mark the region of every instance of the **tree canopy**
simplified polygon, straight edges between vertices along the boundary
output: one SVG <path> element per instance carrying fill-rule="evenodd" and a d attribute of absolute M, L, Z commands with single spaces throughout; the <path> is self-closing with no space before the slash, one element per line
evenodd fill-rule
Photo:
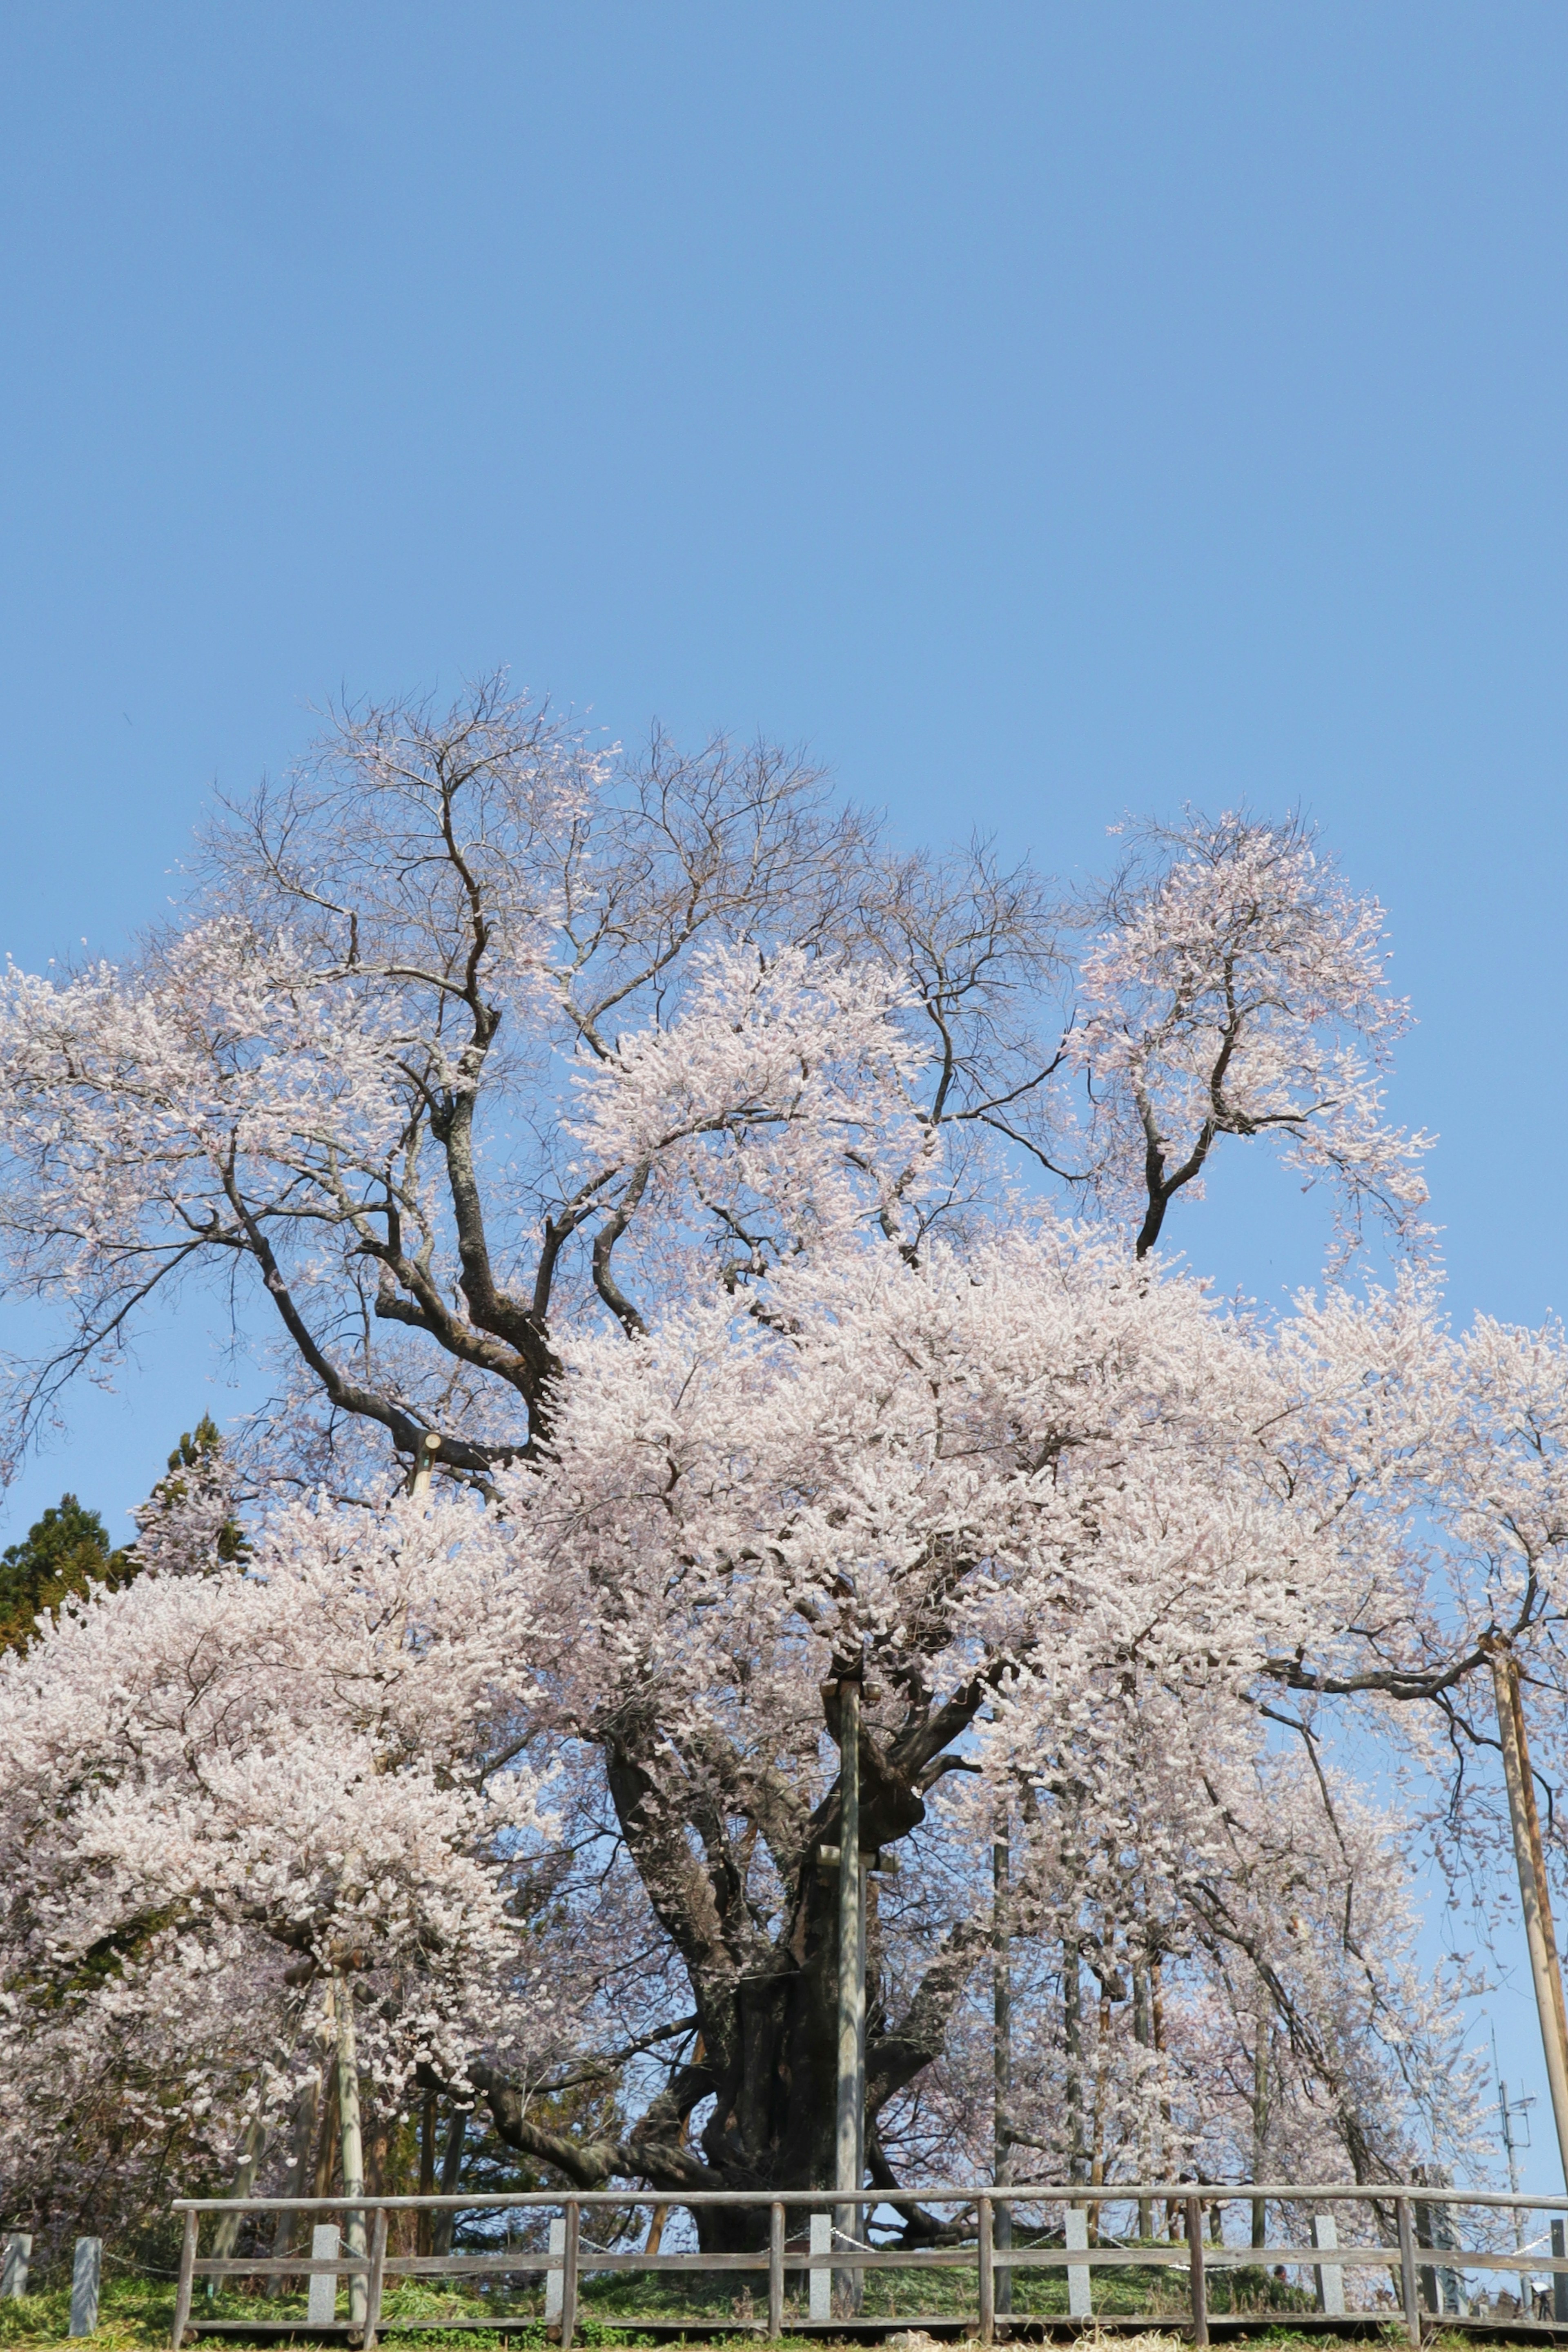
<path fill-rule="evenodd" d="M 1428 1256 L 1423 1146 L 1384 1118 L 1386 1057 L 1408 1014 L 1385 986 L 1383 920 L 1299 822 L 1197 815 L 1122 835 L 1116 871 L 1075 897 L 979 845 L 941 858 L 902 854 L 809 769 L 768 749 L 611 752 L 492 684 L 447 714 L 408 705 L 345 715 L 298 772 L 220 815 L 186 905 L 126 968 L 9 978 L 0 1017 L 0 1248 L 5 1282 L 57 1313 L 57 1344 L 11 1376 L 16 1446 L 166 1298 L 205 1283 L 277 1331 L 275 1398 L 223 1456 L 197 1433 L 141 1518 L 135 1585 L 91 1590 L 0 1683 L 0 1839 L 27 1864 L 7 1913 L 0 1979 L 19 1991 L 0 2036 L 18 2205 L 90 2160 L 89 2115 L 133 2075 L 147 2122 L 173 2096 L 195 2167 L 255 2128 L 285 2167 L 328 1996 L 356 2002 L 376 2100 L 392 2115 L 426 2092 L 482 2105 L 504 2143 L 570 2181 L 754 2188 L 824 2179 L 831 2134 L 840 1688 L 861 1683 L 864 1847 L 902 1856 L 872 1919 L 866 2150 L 876 2185 L 984 2158 L 994 2126 L 982 1992 L 1004 1947 L 1029 2046 L 1004 2129 L 1057 2175 L 1248 2161 L 1259 2051 L 1276 2073 L 1274 2160 L 1375 2177 L 1476 2145 L 1452 1972 L 1420 1969 L 1406 1847 L 1422 1821 L 1457 1868 L 1494 1850 L 1494 1790 L 1468 1679 L 1495 1639 L 1553 1678 L 1561 1613 L 1563 1335 L 1447 1327 Z M 1270 1149 L 1334 1202 L 1325 1286 L 1277 1318 L 1223 1303 L 1166 1250 L 1218 1150 Z M 1406 1811 L 1373 1803 L 1332 1726 L 1347 1698 L 1407 1775 Z M 998 1822 L 1013 1857 L 1004 1915 L 990 1874 Z M 1390 1254 L 1381 1282 L 1355 1269 L 1373 1232 Z M 175 2008 L 189 2095 L 171 2091 Z"/>

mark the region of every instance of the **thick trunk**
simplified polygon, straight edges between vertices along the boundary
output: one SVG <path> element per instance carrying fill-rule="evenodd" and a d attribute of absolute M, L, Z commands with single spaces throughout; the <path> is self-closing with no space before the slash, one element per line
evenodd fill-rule
<path fill-rule="evenodd" d="M 623 2137 L 582 2142 L 535 2125 L 517 2087 L 480 2062 L 468 2069 L 502 2138 L 584 2189 L 635 2179 L 679 2201 L 682 2191 L 831 2189 L 835 2181 L 839 1864 L 823 1865 L 821 1849 L 841 1844 L 838 1784 L 808 1818 L 735 1763 L 733 1808 L 754 1820 L 794 1888 L 787 1916 L 770 1941 L 759 1929 L 747 1899 L 744 1867 L 724 1828 L 727 1801 L 692 1808 L 690 1784 L 664 1786 L 668 1741 L 660 1725 L 622 1719 L 606 1750 L 607 1780 L 622 1833 L 657 1916 L 685 1968 L 700 2036 L 693 2056 Z M 941 2053 L 955 2004 L 992 1937 L 988 1916 L 951 1929 L 901 2021 L 890 2024 L 877 1993 L 879 1952 L 874 1879 L 869 1888 L 865 2147 L 876 2149 L 875 2116 Z M 867 1858 L 904 1838 L 925 1817 L 918 1783 L 936 1752 L 974 1717 L 982 1691 L 977 1684 L 933 1716 L 929 1726 L 886 1746 L 862 1727 L 860 1736 L 861 1853 Z M 695 2209 L 699 2242 L 712 2251 L 755 2251 L 766 2242 L 767 2213 L 737 2215 Z M 839 1738 L 837 1682 L 823 1687 L 829 1733 Z M 724 1758 L 702 1758 L 720 1790 L 730 1769 Z M 711 2100 L 694 2147 L 689 2119 Z M 696 1829 L 705 1850 L 699 1859 L 686 1831 Z"/>

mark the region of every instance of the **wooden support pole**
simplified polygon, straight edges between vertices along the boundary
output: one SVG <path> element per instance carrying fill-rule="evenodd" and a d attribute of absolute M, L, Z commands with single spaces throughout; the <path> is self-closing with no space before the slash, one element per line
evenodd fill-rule
<path fill-rule="evenodd" d="M 369 2276 L 367 2282 L 365 2321 L 362 2340 L 362 2352 L 373 2352 L 380 2319 L 388 2234 L 388 2215 L 385 2207 L 378 2207 L 375 2211 L 371 2243 Z"/>
<path fill-rule="evenodd" d="M 566 2224 L 562 2278 L 561 2343 L 562 2352 L 569 2352 L 576 2325 L 578 2301 L 580 2209 L 577 2200 L 568 2200 L 565 2216 Z"/>
<path fill-rule="evenodd" d="M 1568 2023 L 1527 1739 L 1517 1663 L 1506 1644 L 1492 1643 L 1490 1656 L 1529 1954 L 1564 2183 L 1568 2186 Z"/>
<path fill-rule="evenodd" d="M 861 1924 L 866 1885 L 860 1857 L 860 1759 L 861 1683 L 847 1675 L 838 1681 L 841 1810 L 838 1921 L 835 2189 L 858 2195 L 863 2177 L 865 1951 Z M 841 2240 L 859 2240 L 859 2205 L 845 2201 L 835 2208 L 834 2225 Z M 849 2312 L 859 2309 L 862 2272 L 845 2269 L 837 2283 Z"/>
<path fill-rule="evenodd" d="M 996 2305 L 992 2200 L 983 2195 L 977 2200 L 979 2336 L 982 2344 L 990 2345 L 995 2341 Z"/>
<path fill-rule="evenodd" d="M 1206 2346 L 1210 2342 L 1204 2252 L 1203 2210 L 1201 2198 L 1194 2196 L 1186 2199 L 1186 2221 L 1188 2248 L 1192 2340 L 1197 2345 Z"/>
<path fill-rule="evenodd" d="M 1412 2346 L 1419 2347 L 1422 2339 L 1412 2203 L 1408 2198 L 1401 2197 L 1396 2200 L 1400 2262 L 1401 2297 L 1408 2340 Z"/>
<path fill-rule="evenodd" d="M 431 1486 L 432 1465 L 440 1450 L 441 1440 L 438 1433 L 427 1431 L 421 1433 L 417 1441 L 413 1462 L 409 1475 L 408 1490 L 410 1496 L 416 1498 L 427 1495 Z"/>
<path fill-rule="evenodd" d="M 775 2200 L 770 2207 L 769 2229 L 768 2332 L 770 2341 L 777 2341 L 782 2336 L 784 2329 L 784 2257 L 786 2229 L 786 2210 L 782 2203 Z"/>
<path fill-rule="evenodd" d="M 993 2182 L 1003 2189 L 1012 2181 L 1010 2122 L 1012 2107 L 1011 1991 L 1009 1885 L 1010 1865 L 1010 1820 L 1005 1795 L 998 1807 L 993 1839 Z M 1005 2198 L 998 2200 L 994 2218 L 996 2244 L 1005 2252 L 1012 2247 L 1011 2206 Z M 997 2280 L 997 2310 L 1006 2316 L 1012 2309 L 1012 2271 L 1005 2264 Z"/>
<path fill-rule="evenodd" d="M 179 2267 L 176 2300 L 171 2339 L 172 2352 L 179 2352 L 190 2315 L 193 2281 L 193 2266 L 197 2250 L 198 2216 L 193 2210 L 185 2213 Z"/>

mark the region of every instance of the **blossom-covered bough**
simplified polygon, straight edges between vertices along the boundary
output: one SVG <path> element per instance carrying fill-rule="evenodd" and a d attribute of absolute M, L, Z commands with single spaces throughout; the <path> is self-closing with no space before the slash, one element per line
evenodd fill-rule
<path fill-rule="evenodd" d="M 482 2106 L 510 2147 L 578 2185 L 799 2187 L 831 2177 L 839 1685 L 862 1683 L 862 1846 L 902 1866 L 873 1882 L 866 2152 L 876 2184 L 975 2156 L 993 2132 L 977 2002 L 1004 1948 L 1029 2056 L 998 2128 L 1071 2176 L 1243 2148 L 1267 2107 L 1275 2156 L 1377 2173 L 1472 2128 L 1448 1986 L 1419 1976 L 1397 1824 L 1369 1810 L 1323 1748 L 1328 1696 L 1451 1695 L 1479 1634 L 1502 1627 L 1539 1648 L 1556 1620 L 1555 1450 L 1519 1437 L 1518 1399 L 1552 1394 L 1555 1339 L 1447 1333 L 1419 1271 L 1357 1298 L 1338 1287 L 1277 1328 L 1219 1308 L 1197 1278 L 1149 1253 L 1224 1137 L 1269 1140 L 1336 1187 L 1349 1239 L 1370 1205 L 1405 1249 L 1421 1242 L 1419 1145 L 1385 1124 L 1376 1072 L 1404 1013 L 1383 991 L 1379 911 L 1342 885 L 1301 829 L 1230 817 L 1145 835 L 1096 906 L 1070 908 L 982 848 L 944 863 L 894 856 L 811 774 L 767 750 L 622 759 L 489 687 L 448 717 L 407 708 L 344 718 L 314 761 L 216 826 L 188 907 L 128 969 L 8 979 L 0 1038 L 6 1283 L 67 1318 L 57 1347 L 11 1375 L 13 1450 L 55 1412 L 72 1374 L 103 1371 L 160 1296 L 207 1281 L 280 1335 L 278 1393 L 243 1447 L 259 1511 L 253 1555 L 193 1577 L 176 1543 L 125 1592 L 94 1599 L 0 1674 L 0 1822 L 16 1873 L 0 1952 L 16 2142 L 41 2180 L 69 2138 L 57 2103 L 124 2076 L 210 2165 L 259 2118 L 281 2179 L 327 1984 L 356 1988 L 362 2060 L 389 2113 L 418 2084 Z M 388 1473 L 434 1448 L 434 1495 L 392 1500 Z M 999 1822 L 1012 1855 L 1005 1901 L 991 1874 Z M 76 1721 L 60 1691 L 78 1679 L 99 1694 Z"/>

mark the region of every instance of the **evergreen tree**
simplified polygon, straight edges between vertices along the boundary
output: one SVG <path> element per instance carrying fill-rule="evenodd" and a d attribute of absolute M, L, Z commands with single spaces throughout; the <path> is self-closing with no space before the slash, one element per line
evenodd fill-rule
<path fill-rule="evenodd" d="M 84 1507 L 69 1491 L 28 1530 L 25 1538 L 0 1555 L 0 1648 L 25 1650 L 35 1635 L 37 1616 L 42 1612 L 55 1612 L 69 1595 L 85 1593 L 94 1582 L 117 1586 L 129 1581 L 139 1565 L 132 1551 L 112 1549 L 100 1515 Z"/>
<path fill-rule="evenodd" d="M 135 1513 L 138 1535 L 131 1546 L 112 1549 L 101 1517 L 68 1492 L 16 1543 L 0 1555 L 0 1649 L 26 1650 L 35 1636 L 39 1612 L 54 1614 L 69 1596 L 85 1594 L 94 1583 L 119 1590 L 148 1565 L 184 1573 L 245 1559 L 250 1546 L 242 1527 L 231 1512 L 233 1484 L 221 1433 L 210 1415 L 204 1415 L 193 1432 L 183 1433 L 146 1504 Z"/>

